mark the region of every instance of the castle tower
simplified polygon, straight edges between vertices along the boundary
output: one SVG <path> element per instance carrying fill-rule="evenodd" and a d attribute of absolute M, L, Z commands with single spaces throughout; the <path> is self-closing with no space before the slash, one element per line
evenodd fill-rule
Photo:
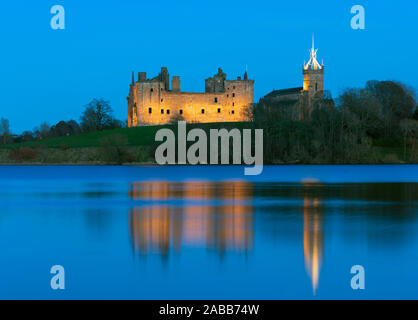
<path fill-rule="evenodd" d="M 323 80 L 324 78 L 324 63 L 320 64 L 317 60 L 317 53 L 318 49 L 315 49 L 314 42 L 314 37 L 312 40 L 312 48 L 310 51 L 310 59 L 307 64 L 304 64 L 303 69 L 303 91 L 308 93 L 309 97 L 312 98 L 316 93 L 324 90 Z"/>

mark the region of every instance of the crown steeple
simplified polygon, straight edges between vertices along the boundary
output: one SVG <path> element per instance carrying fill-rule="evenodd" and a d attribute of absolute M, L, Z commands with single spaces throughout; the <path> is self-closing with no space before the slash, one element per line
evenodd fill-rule
<path fill-rule="evenodd" d="M 317 53 L 318 49 L 315 49 L 314 38 L 314 34 L 312 37 L 312 47 L 310 50 L 310 59 L 307 64 L 304 64 L 304 70 L 308 70 L 310 69 L 315 70 L 319 70 L 323 69 L 323 64 L 321 65 L 317 60 Z"/>

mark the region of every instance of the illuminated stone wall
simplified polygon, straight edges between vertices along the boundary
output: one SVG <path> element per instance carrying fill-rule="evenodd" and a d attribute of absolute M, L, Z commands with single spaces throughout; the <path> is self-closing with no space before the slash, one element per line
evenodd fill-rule
<path fill-rule="evenodd" d="M 180 77 L 173 77 L 174 90 L 169 90 L 167 83 L 160 75 L 152 79 L 141 79 L 131 84 L 128 99 L 128 126 L 130 127 L 145 124 L 151 125 L 164 124 L 183 119 L 188 122 L 194 123 L 249 121 L 248 109 L 252 107 L 254 98 L 253 94 L 254 86 L 254 80 L 248 80 L 245 73 L 244 79 L 230 80 L 223 80 L 222 86 L 216 86 L 216 90 L 207 85 L 213 80 L 219 79 L 218 75 L 205 80 L 206 92 L 200 93 L 182 92 L 180 86 Z"/>
<path fill-rule="evenodd" d="M 316 92 L 323 91 L 324 89 L 324 68 L 322 65 L 322 69 L 317 70 L 309 69 L 307 70 L 303 69 L 303 91 L 308 92 L 310 96 L 314 96 Z"/>

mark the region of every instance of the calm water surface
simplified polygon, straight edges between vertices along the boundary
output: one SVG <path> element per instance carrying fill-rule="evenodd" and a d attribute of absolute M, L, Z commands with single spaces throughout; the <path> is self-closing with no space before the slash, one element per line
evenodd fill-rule
<path fill-rule="evenodd" d="M 0 166 L 0 298 L 105 299 L 111 298 L 144 299 L 307 299 L 338 298 L 349 299 L 398 298 L 418 299 L 418 166 L 277 166 L 265 167 L 263 174 L 256 177 L 244 177 L 242 167 L 34 167 Z M 66 290 L 58 293 L 50 289 L 50 267 L 57 264 L 66 267 Z M 366 271 L 366 291 L 353 291 L 350 285 L 352 265 L 363 265 Z"/>

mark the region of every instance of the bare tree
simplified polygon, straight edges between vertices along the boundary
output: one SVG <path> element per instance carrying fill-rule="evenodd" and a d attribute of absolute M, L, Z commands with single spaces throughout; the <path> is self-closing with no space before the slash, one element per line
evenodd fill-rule
<path fill-rule="evenodd" d="M 254 121 L 254 104 L 250 104 L 246 106 L 245 106 L 243 110 L 243 114 L 246 119 L 251 122 Z"/>
<path fill-rule="evenodd" d="M 99 131 L 112 128 L 114 122 L 113 115 L 112 117 L 113 111 L 109 102 L 102 99 L 93 99 L 87 106 L 80 119 L 80 123 L 83 131 L 86 132 Z"/>
<path fill-rule="evenodd" d="M 38 127 L 34 128 L 34 130 L 33 130 L 38 140 L 42 140 L 47 138 L 50 137 L 51 129 L 50 125 L 48 123 L 44 122 Z"/>
<path fill-rule="evenodd" d="M 79 134 L 81 131 L 81 129 L 77 122 L 73 120 L 69 120 L 71 121 L 61 121 L 59 122 L 55 125 L 51 127 L 50 132 L 50 136 L 52 137 L 67 136 L 75 134 Z"/>
<path fill-rule="evenodd" d="M 403 135 L 404 145 L 404 157 L 406 160 L 407 156 L 407 149 L 408 143 L 410 146 L 411 151 L 412 151 L 416 150 L 415 149 L 416 142 L 418 138 L 418 121 L 413 120 L 409 119 L 405 119 L 400 122 L 400 128 Z"/>
<path fill-rule="evenodd" d="M 9 120 L 4 118 L 1 118 L 0 121 L 0 135 L 2 139 L 1 139 L 3 144 L 7 144 L 11 137 L 10 130 Z"/>

